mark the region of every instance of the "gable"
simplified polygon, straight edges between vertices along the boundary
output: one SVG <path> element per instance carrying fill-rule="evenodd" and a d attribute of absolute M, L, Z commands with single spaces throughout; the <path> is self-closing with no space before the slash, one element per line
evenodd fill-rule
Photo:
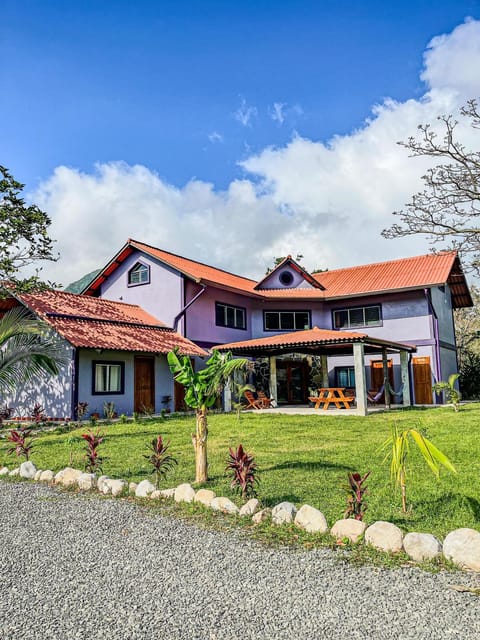
<path fill-rule="evenodd" d="M 310 274 L 294 260 L 289 256 L 282 261 L 275 268 L 256 284 L 255 289 L 260 292 L 265 290 L 305 289 L 323 289 L 323 286 Z"/>

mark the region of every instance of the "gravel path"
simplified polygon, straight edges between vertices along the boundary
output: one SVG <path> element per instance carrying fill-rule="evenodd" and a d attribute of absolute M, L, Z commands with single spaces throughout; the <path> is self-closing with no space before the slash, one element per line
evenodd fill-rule
<path fill-rule="evenodd" d="M 427 574 L 414 569 L 389 571 L 368 567 L 356 568 L 341 562 L 329 551 L 300 552 L 267 549 L 229 534 L 201 530 L 177 520 L 152 515 L 127 502 L 63 494 L 41 485 L 0 482 L 0 640 L 107 640 L 168 639 L 208 640 L 369 638 L 374 639 L 480 639 L 480 597 L 450 589 L 449 584 L 480 585 L 480 576 L 461 574 Z"/>

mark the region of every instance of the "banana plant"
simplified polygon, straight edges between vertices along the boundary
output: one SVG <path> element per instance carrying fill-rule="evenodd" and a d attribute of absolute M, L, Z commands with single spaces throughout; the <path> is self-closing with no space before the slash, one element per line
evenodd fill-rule
<path fill-rule="evenodd" d="M 417 430 L 412 428 L 400 431 L 395 423 L 392 428 L 392 434 L 383 444 L 382 449 L 386 449 L 387 451 L 384 461 L 390 460 L 390 467 L 391 477 L 397 487 L 400 487 L 402 499 L 402 512 L 407 513 L 407 462 L 410 449 L 410 442 L 413 441 L 417 446 L 425 461 L 438 480 L 440 477 L 440 467 L 442 466 L 453 473 L 456 473 L 456 470 L 445 454 L 437 448 L 421 433 Z"/>
<path fill-rule="evenodd" d="M 196 411 L 196 431 L 192 436 L 192 442 L 195 453 L 196 474 L 195 481 L 199 484 L 208 480 L 207 442 L 208 434 L 207 415 L 208 411 L 215 403 L 222 391 L 225 384 L 235 371 L 245 369 L 250 362 L 244 358 L 234 358 L 230 352 L 222 353 L 215 350 L 202 369 L 195 372 L 189 357 L 180 355 L 176 349 L 167 354 L 168 364 L 176 382 L 182 384 L 185 389 L 185 404 Z"/>
<path fill-rule="evenodd" d="M 440 381 L 433 386 L 432 389 L 437 394 L 444 392 L 448 404 L 452 406 L 456 412 L 459 410 L 461 395 L 459 391 L 455 387 L 455 383 L 459 377 L 458 372 L 449 376 L 448 381 Z"/>

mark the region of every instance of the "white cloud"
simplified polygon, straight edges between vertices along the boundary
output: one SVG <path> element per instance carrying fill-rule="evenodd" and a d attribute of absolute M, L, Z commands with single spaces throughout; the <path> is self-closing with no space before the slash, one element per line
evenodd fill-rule
<path fill-rule="evenodd" d="M 280 125 L 282 125 L 285 120 L 285 116 L 284 112 L 285 104 L 283 103 L 279 103 L 275 102 L 270 112 L 270 116 L 272 120 Z"/>
<path fill-rule="evenodd" d="M 222 143 L 224 142 L 224 138 L 221 134 L 216 131 L 214 131 L 207 135 L 209 140 L 212 144 L 215 143 Z"/>
<path fill-rule="evenodd" d="M 370 118 L 357 130 L 325 142 L 296 137 L 283 147 L 266 149 L 241 163 L 247 174 L 246 179 L 233 181 L 225 191 L 218 191 L 210 184 L 195 180 L 180 188 L 170 185 L 148 168 L 117 163 L 99 164 L 92 173 L 84 173 L 60 166 L 32 197 L 52 218 L 51 235 L 57 239 L 62 261 L 44 268 L 45 276 L 66 283 L 105 263 L 130 237 L 252 277 L 260 277 L 276 255 L 303 253 L 306 268 L 332 268 L 428 252 L 428 245 L 422 237 L 388 241 L 380 237 L 381 230 L 393 222 L 392 211 L 400 209 L 420 186 L 420 177 L 426 169 L 426 159 L 412 159 L 396 142 L 414 134 L 419 123 L 434 122 L 439 114 L 455 112 L 467 99 L 480 94 L 477 72 L 480 67 L 480 22 L 468 21 L 447 35 L 434 38 L 425 54 L 422 78 L 426 83 L 426 94 L 402 103 L 389 100 L 374 107 Z M 480 148 L 480 132 L 460 127 L 459 132 L 468 146 Z M 257 112 L 242 99 L 240 122 L 246 127 Z"/>
<path fill-rule="evenodd" d="M 235 118 L 242 126 L 247 127 L 251 126 L 252 119 L 257 117 L 258 113 L 257 108 L 253 106 L 249 106 L 246 101 L 244 97 L 241 97 L 241 104 L 239 108 L 235 111 L 234 116 Z"/>

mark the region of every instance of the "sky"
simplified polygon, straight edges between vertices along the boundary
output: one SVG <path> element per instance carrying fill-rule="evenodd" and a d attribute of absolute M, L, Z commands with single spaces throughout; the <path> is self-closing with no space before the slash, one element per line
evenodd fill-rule
<path fill-rule="evenodd" d="M 397 142 L 415 134 L 418 123 L 435 122 L 438 114 L 457 113 L 466 100 L 480 96 L 480 0 L 403 1 L 211 1 L 37 0 L 3 0 L 0 27 L 0 160 L 24 185 L 29 200 L 38 203 L 52 218 L 50 232 L 61 260 L 43 267 L 42 276 L 66 284 L 105 264 L 129 237 L 260 280 L 275 256 L 302 253 L 306 269 L 335 268 L 428 252 L 429 246 L 423 237 L 385 241 L 380 230 L 396 222 L 391 212 L 400 210 L 421 185 L 420 178 L 428 166 L 424 159 L 412 159 Z M 460 123 L 459 135 L 468 147 L 479 148 L 479 133 Z"/>

